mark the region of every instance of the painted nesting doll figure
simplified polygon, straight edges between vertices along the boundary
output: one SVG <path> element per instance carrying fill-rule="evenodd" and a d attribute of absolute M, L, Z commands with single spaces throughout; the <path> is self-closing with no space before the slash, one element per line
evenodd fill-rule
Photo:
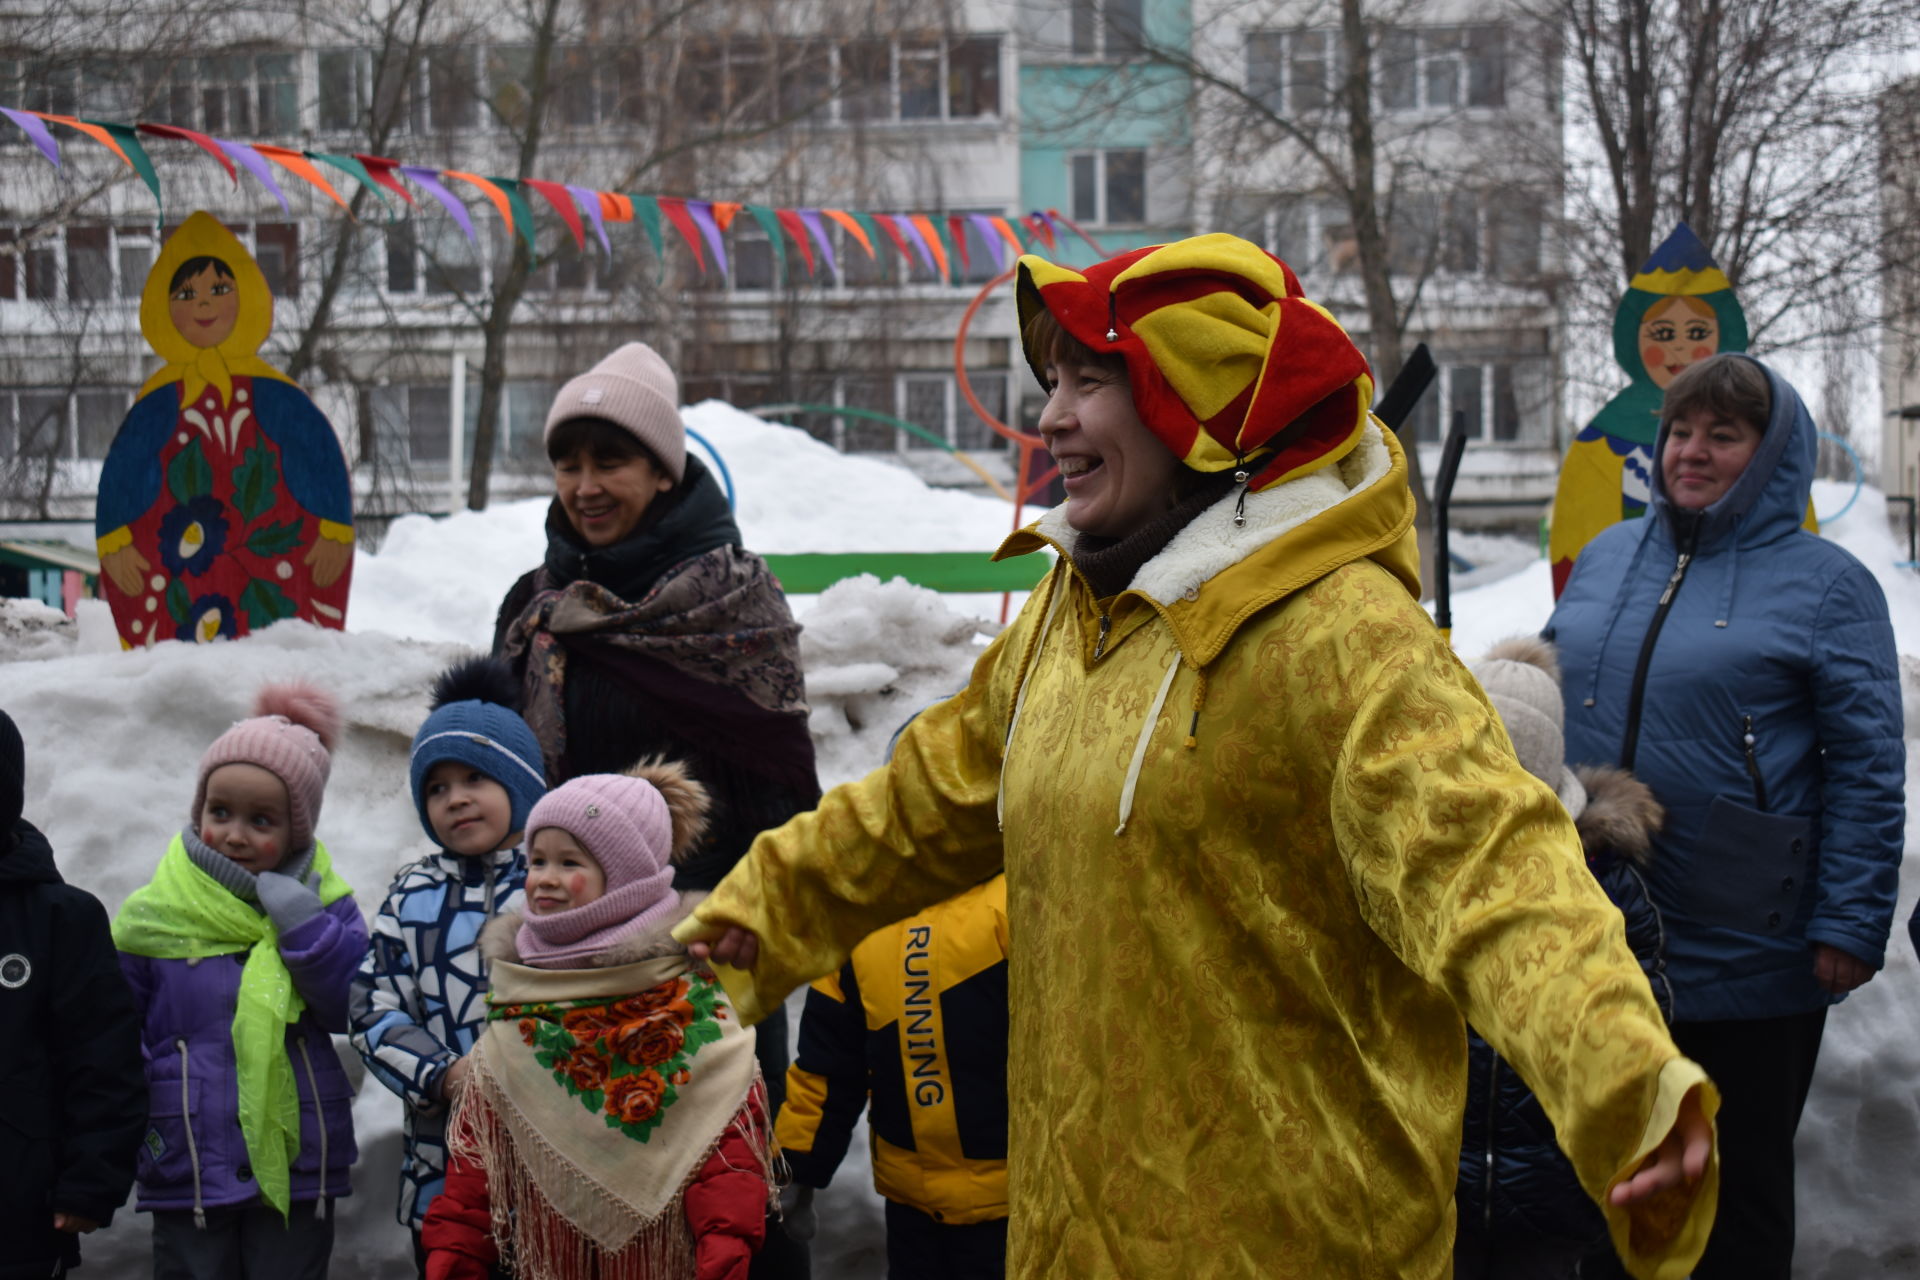
<path fill-rule="evenodd" d="M 240 635 L 290 616 L 333 628 L 343 628 L 354 549 L 349 471 L 333 428 L 305 393 L 256 354 L 272 329 L 272 298 L 263 274 L 241 243 L 210 214 L 196 211 L 165 243 L 142 292 L 141 332 L 166 364 L 147 381 L 117 434 L 102 468 L 96 511 L 96 533 L 108 600 L 124 647 L 170 639 L 203 641 Z"/>
<path fill-rule="evenodd" d="M 1576 437 L 1563 462 L 1556 490 L 1549 541 L 1553 593 L 1559 597 L 1581 549 L 1612 523 L 1640 517 L 1646 511 L 1654 465 L 1653 450 L 1665 388 L 1688 366 L 1720 352 L 1744 352 L 1748 339 L 1747 321 L 1726 277 L 1703 244 L 1685 223 L 1680 223 L 1633 278 L 1618 307 L 1612 328 L 1616 359 L 1631 377 L 1630 385 L 1612 398 Z"/>

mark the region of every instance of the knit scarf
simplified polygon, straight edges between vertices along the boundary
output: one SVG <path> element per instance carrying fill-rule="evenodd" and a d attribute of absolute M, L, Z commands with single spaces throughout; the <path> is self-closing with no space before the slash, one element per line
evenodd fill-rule
<path fill-rule="evenodd" d="M 495 959 L 487 1024 L 469 1057 L 471 1073 L 449 1121 L 449 1151 L 486 1169 L 494 1239 L 521 1280 L 650 1280 L 694 1276 L 694 1241 L 683 1207 L 686 1186 L 729 1131 L 739 1126 L 748 1137 L 772 1195 L 774 1154 L 770 1135 L 745 1106 L 752 1096 L 765 1103 L 751 1033 L 742 1028 L 715 981 L 680 953 L 601 969 L 544 970 Z"/>
<path fill-rule="evenodd" d="M 130 895 L 111 924 L 114 943 L 123 952 L 158 959 L 189 959 L 245 952 L 232 1029 L 236 1063 L 239 1119 L 248 1156 L 262 1201 L 285 1216 L 290 1196 L 289 1167 L 300 1151 L 300 1123 L 297 1087 L 285 1046 L 286 1028 L 298 1020 L 306 1007 L 278 951 L 278 930 L 270 918 L 223 887 L 191 861 L 181 837 L 176 834 L 149 883 Z M 316 840 L 312 853 L 321 903 L 329 904 L 352 893 L 349 886 L 334 872 L 327 850 Z"/>
<path fill-rule="evenodd" d="M 687 741 L 771 778 L 814 785 L 813 757 L 798 646 L 799 631 L 775 579 L 761 558 L 732 545 L 717 547 L 671 568 L 637 603 L 625 601 L 601 584 L 578 579 L 556 590 L 543 571 L 534 596 L 506 633 L 503 655 L 517 662 L 526 655 L 528 704 L 523 714 L 547 752 L 549 770 L 557 770 L 566 750 L 565 686 L 571 657 L 585 657 L 651 701 Z"/>

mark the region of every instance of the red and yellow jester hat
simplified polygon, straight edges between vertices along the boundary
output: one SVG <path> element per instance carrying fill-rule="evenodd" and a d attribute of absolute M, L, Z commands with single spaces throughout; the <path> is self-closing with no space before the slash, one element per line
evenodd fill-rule
<path fill-rule="evenodd" d="M 1212 473 L 1258 457 L 1248 488 L 1256 491 L 1333 463 L 1354 448 L 1369 417 L 1374 388 L 1365 358 L 1327 310 L 1305 298 L 1293 272 L 1277 258 L 1242 238 L 1218 233 L 1122 253 L 1081 271 L 1025 254 L 1018 263 L 1017 305 L 1022 334 L 1038 308 L 1045 308 L 1072 337 L 1096 353 L 1119 353 L 1125 360 L 1136 408 L 1145 424 L 1191 469 Z M 1028 349 L 1026 358 L 1044 386 L 1043 357 Z"/>

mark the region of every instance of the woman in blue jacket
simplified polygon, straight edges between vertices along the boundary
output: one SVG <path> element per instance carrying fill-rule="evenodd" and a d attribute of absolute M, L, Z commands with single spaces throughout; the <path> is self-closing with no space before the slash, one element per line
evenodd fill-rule
<path fill-rule="evenodd" d="M 1880 969 L 1892 921 L 1904 827 L 1904 740 L 1895 648 L 1886 602 L 1871 574 L 1847 552 L 1802 528 L 1816 459 L 1816 428 L 1793 387 L 1751 357 L 1728 354 L 1698 363 L 1668 387 L 1656 449 L 1660 461 L 1646 518 L 1611 527 L 1586 547 L 1546 630 L 1562 651 L 1568 763 L 1619 765 L 1649 785 L 1667 812 L 1648 880 L 1665 925 L 1676 1043 L 1720 1084 L 1723 1175 L 1718 1220 L 1695 1279 L 1789 1277 L 1793 1242 L 1793 1140 L 1814 1067 L 1828 1007 Z"/>

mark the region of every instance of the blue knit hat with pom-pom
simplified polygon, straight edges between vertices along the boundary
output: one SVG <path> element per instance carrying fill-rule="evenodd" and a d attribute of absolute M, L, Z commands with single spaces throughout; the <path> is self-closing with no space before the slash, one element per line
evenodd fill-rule
<path fill-rule="evenodd" d="M 547 791 L 541 746 L 519 711 L 521 687 L 511 668 L 495 659 L 477 658 L 459 663 L 442 674 L 432 688 L 432 711 L 414 737 L 410 757 L 410 786 L 420 820 L 430 840 L 441 843 L 428 817 L 424 790 L 426 775 L 436 765 L 447 760 L 466 764 L 503 786 L 511 799 L 511 831 L 523 831 L 532 807 Z"/>

